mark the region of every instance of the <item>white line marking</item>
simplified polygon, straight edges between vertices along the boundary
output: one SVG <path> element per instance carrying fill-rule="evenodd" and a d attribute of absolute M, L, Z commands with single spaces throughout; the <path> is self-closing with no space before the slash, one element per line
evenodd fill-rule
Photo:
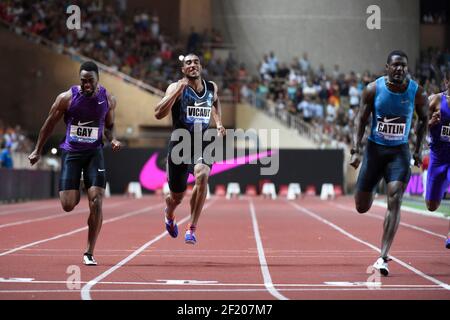
<path fill-rule="evenodd" d="M 375 246 L 351 234 L 338 226 L 309 210 L 294 203 L 288 202 L 297 209 L 331 227 L 341 233 L 345 235 L 353 240 L 363 244 L 367 246 L 380 253 L 382 251 Z M 440 281 L 430 276 L 411 266 L 399 259 L 393 256 L 390 256 L 391 259 L 406 268 L 420 276 L 442 287 L 447 290 L 450 290 L 450 285 Z"/>
<path fill-rule="evenodd" d="M 95 278 L 89 281 L 86 285 L 82 287 L 81 292 L 81 298 L 84 300 L 92 300 L 90 293 L 92 287 L 112 273 L 124 265 L 142 252 L 148 247 L 159 240 L 168 235 L 168 231 L 164 231 L 164 232 L 160 234 L 156 237 L 143 245 L 128 256 Z M 183 224 L 190 219 L 190 214 L 177 223 L 179 228 Z M 214 199 L 212 202 L 206 203 L 202 210 L 204 210 L 214 202 Z"/>
<path fill-rule="evenodd" d="M 250 200 L 249 203 L 252 220 L 254 234 L 257 246 L 258 252 L 259 260 L 264 281 L 264 285 L 271 295 L 280 300 L 289 300 L 288 298 L 280 294 L 274 286 L 271 277 L 265 256 L 263 246 L 260 235 L 254 206 L 252 200 Z"/>
<path fill-rule="evenodd" d="M 54 219 L 54 218 L 65 217 L 85 212 L 89 212 L 88 208 L 84 209 L 78 209 L 71 212 L 53 215 L 32 219 L 17 221 L 5 224 L 0 225 L 0 229 L 13 226 L 21 225 L 29 223 L 36 222 L 44 221 Z M 107 209 L 115 207 L 127 202 L 123 201 L 118 203 L 106 205 L 102 208 Z"/>
<path fill-rule="evenodd" d="M 262 283 L 215 283 L 203 281 L 192 282 L 186 282 L 186 280 L 171 280 L 166 282 L 133 282 L 123 281 L 125 282 L 106 281 L 97 283 L 97 285 L 116 285 L 121 286 L 125 285 L 140 286 L 146 285 L 167 286 L 204 286 L 235 287 L 235 286 L 242 287 L 261 287 L 266 285 Z M 361 282 L 325 282 L 322 284 L 285 284 L 281 283 L 273 285 L 279 287 L 328 287 L 367 287 L 367 283 Z M 436 285 L 404 284 L 406 285 L 398 284 L 400 285 L 380 285 L 384 288 L 441 288 L 440 286 Z M 29 280 L 28 284 L 67 284 L 67 281 L 49 280 Z M 0 282 L 17 283 L 22 284 L 28 279 L 14 278 L 6 279 L 0 278 Z M 86 284 L 89 282 L 83 281 L 73 281 L 72 284 Z"/>
<path fill-rule="evenodd" d="M 58 239 L 75 234 L 88 229 L 88 226 L 84 226 L 86 227 L 79 228 L 72 231 L 49 238 L 33 242 L 4 252 L 0 253 L 0 256 L 4 256 L 21 250 L 30 247 L 43 243 Z M 112 222 L 130 217 L 144 212 L 149 211 L 162 206 L 162 205 L 149 206 L 150 207 L 134 211 L 127 214 L 121 215 L 120 216 L 103 221 L 103 225 Z"/>
<path fill-rule="evenodd" d="M 409 207 L 402 204 L 401 209 L 401 210 L 421 215 L 429 217 L 437 218 L 445 220 L 450 220 L 450 216 L 447 217 L 443 216 L 443 213 L 430 212 L 414 208 Z M 387 204 L 382 201 L 376 200 L 372 203 L 380 207 L 387 208 Z"/>
<path fill-rule="evenodd" d="M 267 288 L 261 289 L 255 289 L 250 289 L 100 289 L 90 290 L 90 292 L 97 293 L 126 293 L 133 292 L 137 293 L 168 292 L 176 292 L 180 293 L 191 292 L 259 292 L 266 292 Z M 371 292 L 390 291 L 445 291 L 442 287 L 436 288 L 381 288 L 376 290 L 369 288 L 356 287 L 358 288 L 292 288 L 279 289 L 279 291 L 292 292 L 324 291 L 367 291 Z M 67 290 L 0 290 L 0 293 L 5 293 L 9 294 L 16 293 L 78 293 L 83 290 L 71 290 L 65 289 Z"/>
<path fill-rule="evenodd" d="M 417 226 L 402 222 L 400 222 L 400 225 L 419 231 L 438 237 L 442 239 L 446 239 L 448 237 L 441 234 L 438 234 L 434 232 Z M 375 214 L 369 213 L 365 213 L 364 216 L 372 217 L 378 219 L 383 220 L 383 222 L 385 218 L 381 216 Z M 352 208 L 338 204 L 336 204 L 336 206 L 342 209 L 352 212 L 354 211 Z"/>
<path fill-rule="evenodd" d="M 0 216 L 7 215 L 13 213 L 21 213 L 30 211 L 34 211 L 52 208 L 57 208 L 61 205 L 50 204 L 48 205 L 44 205 L 36 207 L 37 206 L 30 205 L 29 209 L 28 206 L 25 208 L 21 208 L 0 212 Z"/>

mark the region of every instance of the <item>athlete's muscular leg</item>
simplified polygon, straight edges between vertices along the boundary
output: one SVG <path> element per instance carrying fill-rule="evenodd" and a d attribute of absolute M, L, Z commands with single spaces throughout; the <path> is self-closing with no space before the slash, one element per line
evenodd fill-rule
<path fill-rule="evenodd" d="M 59 192 L 61 204 L 64 211 L 68 212 L 72 211 L 79 202 L 80 200 L 80 191 L 78 190 L 65 190 Z"/>
<path fill-rule="evenodd" d="M 104 194 L 104 189 L 100 187 L 93 186 L 88 189 L 88 198 L 89 202 L 90 214 L 88 220 L 88 228 L 89 226 L 87 247 L 86 253 L 93 254 L 96 242 L 101 229 L 103 220 L 102 207 L 102 202 Z"/>
<path fill-rule="evenodd" d="M 203 164 L 197 164 L 194 168 L 195 184 L 193 190 L 192 196 L 190 201 L 191 211 L 191 220 L 190 222 L 192 226 L 196 226 L 201 212 L 207 195 L 207 186 L 210 169 L 207 165 Z"/>
<path fill-rule="evenodd" d="M 387 257 L 399 224 L 400 220 L 400 210 L 404 191 L 406 187 L 406 184 L 400 181 L 393 181 L 387 184 L 387 210 L 384 222 L 383 232 L 381 253 L 381 257 Z"/>
<path fill-rule="evenodd" d="M 169 195 L 167 196 L 165 200 L 167 205 L 166 214 L 167 218 L 172 219 L 174 218 L 174 212 L 176 208 L 181 202 L 185 194 L 185 192 L 177 193 L 171 191 Z"/>
<path fill-rule="evenodd" d="M 362 214 L 363 213 L 367 212 L 371 207 L 374 199 L 374 196 L 372 192 L 357 191 L 354 196 L 355 202 L 355 206 L 357 211 Z"/>

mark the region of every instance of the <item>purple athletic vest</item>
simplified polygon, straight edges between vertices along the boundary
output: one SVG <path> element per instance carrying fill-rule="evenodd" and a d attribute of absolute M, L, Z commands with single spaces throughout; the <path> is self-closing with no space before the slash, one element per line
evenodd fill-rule
<path fill-rule="evenodd" d="M 441 104 L 440 107 L 441 119 L 440 123 L 430 128 L 430 139 L 431 137 L 430 148 L 431 152 L 437 155 L 446 156 L 450 156 L 450 109 L 446 99 L 446 95 L 442 94 Z"/>
<path fill-rule="evenodd" d="M 87 97 L 82 94 L 79 86 L 75 86 L 71 87 L 72 97 L 70 105 L 64 116 L 64 120 L 67 126 L 65 139 L 60 146 L 64 150 L 72 152 L 76 152 L 96 149 L 103 147 L 103 133 L 106 115 L 109 110 L 109 106 L 107 96 L 107 90 L 99 84 L 97 94 L 91 97 Z"/>

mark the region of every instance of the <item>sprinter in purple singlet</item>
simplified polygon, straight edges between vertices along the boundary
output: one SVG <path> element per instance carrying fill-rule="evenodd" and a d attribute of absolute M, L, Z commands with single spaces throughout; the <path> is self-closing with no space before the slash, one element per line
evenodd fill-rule
<path fill-rule="evenodd" d="M 426 203 L 428 210 L 433 211 L 438 209 L 446 191 L 450 183 L 450 71 L 447 71 L 444 80 L 445 85 L 447 90 L 441 93 L 436 94 L 429 97 L 430 105 L 429 135 L 430 141 L 430 161 L 428 171 L 426 191 Z M 450 250 L 450 229 L 446 241 L 446 248 Z"/>
<path fill-rule="evenodd" d="M 108 139 L 114 151 L 119 150 L 121 146 L 120 142 L 114 138 L 113 131 L 116 102 L 115 97 L 107 92 L 105 88 L 98 84 L 99 74 L 97 65 L 90 61 L 82 64 L 80 68 L 80 85 L 71 87 L 68 91 L 61 93 L 56 99 L 50 110 L 49 115 L 40 131 L 36 146 L 29 159 L 32 166 L 39 161 L 45 143 L 56 125 L 63 117 L 67 127 L 65 137 L 60 146 L 62 150 L 61 173 L 59 184 L 60 198 L 63 209 L 68 213 L 73 210 L 80 200 L 80 181 L 82 173 L 84 182 L 87 192 L 89 203 L 90 213 L 88 221 L 88 237 L 87 248 L 83 256 L 83 264 L 88 265 L 96 265 L 97 263 L 93 256 L 95 246 L 102 224 L 102 201 L 106 184 L 106 174 L 103 155 L 103 134 Z"/>

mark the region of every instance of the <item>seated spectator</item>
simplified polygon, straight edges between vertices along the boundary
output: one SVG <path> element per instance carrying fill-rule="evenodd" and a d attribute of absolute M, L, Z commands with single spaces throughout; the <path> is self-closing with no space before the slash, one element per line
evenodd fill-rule
<path fill-rule="evenodd" d="M 3 168 L 12 169 L 13 167 L 13 162 L 11 150 L 12 142 L 10 142 L 4 141 L 1 146 L 0 159 L 0 166 Z"/>

